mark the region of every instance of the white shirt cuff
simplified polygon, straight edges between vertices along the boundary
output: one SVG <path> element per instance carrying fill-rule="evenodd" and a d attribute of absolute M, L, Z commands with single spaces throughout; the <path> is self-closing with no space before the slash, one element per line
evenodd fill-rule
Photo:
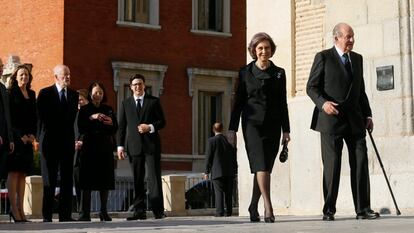
<path fill-rule="evenodd" d="M 155 131 L 155 129 L 153 125 L 151 124 L 149 124 L 150 129 L 150 133 L 154 133 Z"/>

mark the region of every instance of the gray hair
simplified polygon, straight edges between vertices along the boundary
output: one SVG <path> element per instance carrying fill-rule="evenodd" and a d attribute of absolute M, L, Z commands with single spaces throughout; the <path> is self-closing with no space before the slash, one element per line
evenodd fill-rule
<path fill-rule="evenodd" d="M 61 64 L 57 65 L 53 68 L 53 71 L 54 75 L 58 75 L 62 70 L 67 69 L 69 70 L 69 67 L 65 65 Z"/>
<path fill-rule="evenodd" d="M 341 37 L 342 35 L 341 29 L 344 27 L 350 27 L 351 29 L 351 26 L 346 23 L 341 22 L 341 23 L 336 24 L 333 29 L 332 32 L 333 39 L 335 42 L 335 37 Z"/>

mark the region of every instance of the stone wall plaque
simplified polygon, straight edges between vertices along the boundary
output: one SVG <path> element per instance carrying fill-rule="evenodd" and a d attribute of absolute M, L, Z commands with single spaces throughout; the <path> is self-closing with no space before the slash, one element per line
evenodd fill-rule
<path fill-rule="evenodd" d="M 390 90 L 394 89 L 394 76 L 393 65 L 388 65 L 390 66 L 384 66 L 378 67 L 376 68 L 377 78 L 377 90 L 380 91 Z"/>

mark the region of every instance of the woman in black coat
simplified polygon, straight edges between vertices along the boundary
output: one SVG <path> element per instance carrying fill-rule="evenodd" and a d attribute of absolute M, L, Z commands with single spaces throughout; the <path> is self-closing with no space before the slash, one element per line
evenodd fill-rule
<path fill-rule="evenodd" d="M 257 33 L 252 39 L 249 45 L 249 51 L 254 61 L 241 69 L 235 90 L 229 130 L 234 132 L 238 130 L 239 123 L 241 115 L 243 133 L 251 171 L 254 175 L 252 198 L 249 208 L 250 218 L 252 222 L 260 221 L 258 210 L 258 202 L 261 196 L 263 197 L 265 213 L 265 222 L 274 222 L 274 217 L 272 205 L 270 197 L 270 176 L 279 147 L 281 133 L 283 132 L 282 143 L 287 143 L 290 139 L 289 132 L 290 132 L 286 93 L 286 78 L 284 69 L 276 66 L 269 60 L 275 52 L 276 46 L 270 36 L 265 33 Z"/>
<path fill-rule="evenodd" d="M 15 145 L 15 149 L 12 153 L 8 155 L 7 162 L 8 176 L 7 181 L 8 193 L 11 209 L 10 215 L 14 220 L 16 222 L 27 222 L 23 209 L 23 200 L 25 189 L 25 176 L 31 171 L 33 163 L 33 144 L 37 130 L 36 124 L 37 120 L 36 109 L 36 100 L 35 93 L 31 88 L 31 83 L 33 78 L 28 67 L 24 65 L 19 65 L 10 78 L 10 87 L 9 92 L 11 119 L 13 133 Z"/>
<path fill-rule="evenodd" d="M 112 108 L 108 105 L 102 103 L 106 101 L 106 99 L 104 87 L 100 83 L 94 82 L 89 86 L 89 103 L 80 109 L 78 119 L 78 128 L 80 136 L 79 140 L 81 145 L 80 160 L 80 170 L 79 179 L 81 191 L 81 206 L 80 221 L 90 221 L 91 190 L 96 190 L 100 191 L 101 211 L 99 215 L 101 221 L 112 221 L 107 212 L 107 207 L 108 191 L 114 189 L 114 158 L 113 151 L 115 146 L 113 139 L 118 127 L 116 118 Z"/>

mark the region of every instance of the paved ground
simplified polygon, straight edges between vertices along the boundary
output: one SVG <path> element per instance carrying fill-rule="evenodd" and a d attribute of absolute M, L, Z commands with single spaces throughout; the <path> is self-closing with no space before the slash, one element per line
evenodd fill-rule
<path fill-rule="evenodd" d="M 4 221 L 0 222 L 0 232 L 16 233 L 19 232 L 35 232 L 50 233 L 54 232 L 71 233 L 80 233 L 89 232 L 93 233 L 106 232 L 110 233 L 115 232 L 127 233 L 138 232 L 153 233 L 151 232 L 185 233 L 190 233 L 194 232 L 207 233 L 211 232 L 218 233 L 274 233 L 278 232 L 285 233 L 356 233 L 361 232 L 366 233 L 370 232 L 381 233 L 405 233 L 414 232 L 414 216 L 393 216 L 387 215 L 375 220 L 355 220 L 353 216 L 338 216 L 335 222 L 325 222 L 320 220 L 322 216 L 277 216 L 275 224 L 262 223 L 250 223 L 248 217 L 233 217 L 219 218 L 202 216 L 196 217 L 170 217 L 160 220 L 148 219 L 144 221 L 136 221 L 132 222 L 119 218 L 114 218 L 113 222 L 100 223 L 98 219 L 93 219 L 91 223 L 83 223 L 79 222 L 67 223 L 61 223 L 57 222 L 49 223 L 41 223 L 39 219 L 32 223 L 18 224 L 9 223 Z"/>

